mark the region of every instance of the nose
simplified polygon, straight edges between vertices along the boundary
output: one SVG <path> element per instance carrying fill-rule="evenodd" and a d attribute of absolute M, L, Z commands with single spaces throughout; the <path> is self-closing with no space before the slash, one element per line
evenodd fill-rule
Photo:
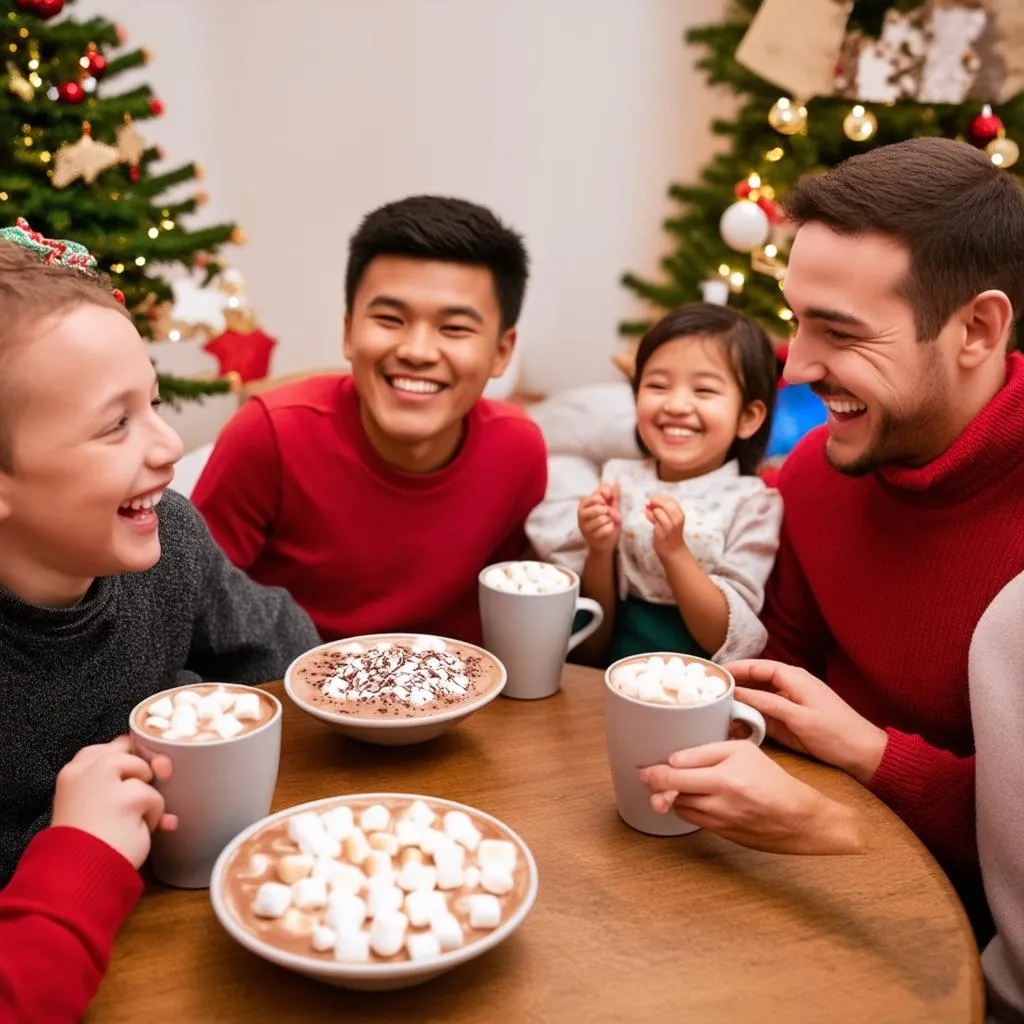
<path fill-rule="evenodd" d="M 667 393 L 664 405 L 665 411 L 670 414 L 683 415 L 693 410 L 693 403 L 692 396 L 688 389 L 676 388 Z"/>
<path fill-rule="evenodd" d="M 798 328 L 793 334 L 789 341 L 786 361 L 783 370 L 783 377 L 788 384 L 813 383 L 824 379 L 827 375 L 827 370 L 812 342 Z"/>
<path fill-rule="evenodd" d="M 432 364 L 436 362 L 438 357 L 437 348 L 432 327 L 426 323 L 419 322 L 411 325 L 403 334 L 402 340 L 396 350 L 396 355 L 399 360 L 406 363 L 419 366 Z"/>
<path fill-rule="evenodd" d="M 146 454 L 146 462 L 149 467 L 155 469 L 163 469 L 168 468 L 178 462 L 183 457 L 183 442 L 175 430 L 154 410 L 152 414 L 152 431 Z"/>

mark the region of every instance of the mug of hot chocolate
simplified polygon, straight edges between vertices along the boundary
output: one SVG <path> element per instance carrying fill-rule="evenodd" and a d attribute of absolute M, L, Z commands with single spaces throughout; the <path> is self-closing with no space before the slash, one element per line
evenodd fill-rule
<path fill-rule="evenodd" d="M 503 696 L 521 699 L 537 699 L 551 696 L 559 691 L 564 664 L 568 653 L 593 633 L 603 622 L 603 610 L 598 602 L 579 595 L 579 577 L 569 569 L 537 561 L 518 561 L 495 564 L 484 569 L 478 577 L 478 595 L 485 646 L 502 660 L 509 675 Z M 575 616 L 580 610 L 591 616 L 578 630 L 573 630 Z"/>
<path fill-rule="evenodd" d="M 640 768 L 665 763 L 673 752 L 728 739 L 732 721 L 744 722 L 751 730 L 750 740 L 760 745 L 765 737 L 765 721 L 758 711 L 734 700 L 735 683 L 731 674 L 719 665 L 697 657 L 663 652 L 627 657 L 612 664 L 605 672 L 606 705 L 605 710 L 606 742 L 616 802 L 620 816 L 632 828 L 651 835 L 670 836 L 686 834 L 698 828 L 672 814 L 659 814 L 650 806 L 651 791 L 639 778 Z"/>
<path fill-rule="evenodd" d="M 281 739 L 281 704 L 272 694 L 244 685 L 203 683 L 167 690 L 141 701 L 132 711 L 129 722 L 134 751 L 147 760 L 155 754 L 166 754 L 173 762 L 172 778 L 152 783 L 164 796 L 167 811 L 178 816 L 178 826 L 175 831 L 154 833 L 150 862 L 155 878 L 178 888 L 207 888 L 214 863 L 224 847 L 239 832 L 269 814 L 277 778 Z"/>

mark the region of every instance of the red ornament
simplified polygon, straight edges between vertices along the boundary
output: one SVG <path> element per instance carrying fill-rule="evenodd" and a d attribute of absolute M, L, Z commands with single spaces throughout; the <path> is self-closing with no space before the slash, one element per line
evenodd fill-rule
<path fill-rule="evenodd" d="M 777 224 L 781 219 L 781 212 L 777 203 L 761 195 L 756 201 L 756 203 L 766 215 L 770 224 Z"/>
<path fill-rule="evenodd" d="M 64 0 L 17 0 L 18 6 L 44 20 L 61 13 L 64 5 Z"/>
<path fill-rule="evenodd" d="M 122 290 L 114 288 L 113 291 L 113 295 L 116 301 L 123 305 L 127 304 Z"/>
<path fill-rule="evenodd" d="M 1004 125 L 998 115 L 994 114 L 989 105 L 985 105 L 980 113 L 971 120 L 968 131 L 971 142 L 977 147 L 982 148 L 995 139 L 1001 136 L 1004 132 Z"/>
<path fill-rule="evenodd" d="M 97 78 L 101 76 L 106 69 L 107 65 L 107 60 L 102 54 L 95 50 L 91 50 L 86 55 L 85 59 L 86 61 L 85 68 L 93 77 Z"/>
<path fill-rule="evenodd" d="M 119 45 L 124 46 L 127 42 L 129 37 L 127 32 L 121 24 L 117 23 L 115 26 L 115 31 Z"/>
<path fill-rule="evenodd" d="M 748 179 L 743 179 L 735 185 L 734 191 L 737 198 L 742 199 L 748 198 L 753 189 Z"/>
<path fill-rule="evenodd" d="M 149 108 L 154 116 L 161 116 L 164 112 L 164 106 L 161 100 L 155 97 L 149 101 Z"/>
<path fill-rule="evenodd" d="M 58 97 L 61 102 L 72 104 L 77 104 L 82 102 L 86 99 L 87 93 L 81 84 L 77 82 L 72 81 L 60 83 L 57 87 Z"/>
<path fill-rule="evenodd" d="M 204 350 L 216 358 L 219 363 L 219 375 L 223 377 L 235 372 L 243 382 L 265 378 L 269 372 L 271 355 L 278 341 L 258 329 L 248 333 L 241 333 L 229 330 L 203 345 Z"/>
<path fill-rule="evenodd" d="M 138 166 L 131 166 L 129 173 L 130 180 L 133 182 L 137 182 L 140 176 L 140 172 Z"/>

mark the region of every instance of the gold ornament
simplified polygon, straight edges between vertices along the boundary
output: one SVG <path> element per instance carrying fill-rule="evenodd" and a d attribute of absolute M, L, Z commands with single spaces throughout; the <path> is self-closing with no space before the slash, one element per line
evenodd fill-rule
<path fill-rule="evenodd" d="M 772 128 L 784 135 L 795 135 L 806 129 L 807 123 L 807 109 L 800 100 L 782 97 L 772 106 L 768 116 L 768 121 Z"/>
<path fill-rule="evenodd" d="M 124 117 L 124 124 L 116 131 L 117 148 L 122 160 L 133 167 L 137 166 L 146 148 L 146 143 L 144 139 L 135 129 L 130 115 L 126 113 Z"/>
<path fill-rule="evenodd" d="M 235 227 L 231 233 L 230 240 L 233 244 L 241 246 L 247 244 L 247 235 L 243 228 L 239 227 Z"/>
<path fill-rule="evenodd" d="M 857 142 L 864 142 L 870 139 L 875 133 L 878 126 L 876 117 L 862 105 L 856 104 L 843 120 L 843 131 L 850 140 Z"/>
<path fill-rule="evenodd" d="M 63 188 L 80 177 L 88 184 L 93 184 L 100 173 L 120 162 L 121 157 L 116 147 L 94 141 L 91 136 L 91 127 L 88 122 L 83 122 L 81 138 L 76 143 L 63 145 L 56 153 L 51 181 L 55 188 Z"/>
<path fill-rule="evenodd" d="M 8 90 L 24 102 L 29 102 L 33 100 L 35 95 L 35 89 L 31 83 L 12 62 L 7 62 L 6 67 L 8 78 Z"/>
<path fill-rule="evenodd" d="M 1000 137 L 993 140 L 985 147 L 985 151 L 994 165 L 1003 168 L 1007 168 L 1015 164 L 1020 155 L 1019 146 L 1012 140 L 1004 137 Z"/>

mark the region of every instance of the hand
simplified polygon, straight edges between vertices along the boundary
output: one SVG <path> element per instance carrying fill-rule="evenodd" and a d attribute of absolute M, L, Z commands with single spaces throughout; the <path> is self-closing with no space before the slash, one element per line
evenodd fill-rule
<path fill-rule="evenodd" d="M 767 660 L 746 660 L 723 666 L 732 673 L 737 683 L 735 698 L 761 712 L 766 721 L 768 735 L 781 743 L 843 769 L 863 784 L 867 784 L 877 769 L 888 742 L 887 734 L 851 708 L 823 682 L 802 669 Z"/>
<path fill-rule="evenodd" d="M 578 524 L 589 551 L 593 553 L 609 553 L 615 550 L 621 534 L 622 519 L 619 504 L 619 489 L 617 484 L 602 484 L 595 492 L 582 498 L 578 507 Z"/>
<path fill-rule="evenodd" d="M 863 852 L 866 848 L 861 821 L 853 812 L 789 775 L 759 748 L 746 741 L 723 741 L 673 753 L 667 765 L 656 765 L 640 770 L 641 780 L 652 788 L 651 807 L 660 814 L 674 811 L 679 818 L 746 847 L 773 853 L 810 854 Z"/>
<path fill-rule="evenodd" d="M 172 830 L 177 826 L 177 817 L 164 813 L 164 798 L 148 783 L 155 777 L 162 780 L 170 777 L 172 770 L 170 759 L 161 755 L 154 756 L 151 764 L 130 752 L 130 739 L 123 735 L 110 743 L 85 747 L 59 772 L 57 779 L 52 818 L 52 825 L 74 827 L 93 835 L 118 851 L 137 868 L 145 861 L 151 847 L 151 832 L 157 829 Z"/>
<path fill-rule="evenodd" d="M 653 527 L 653 544 L 655 552 L 663 563 L 670 560 L 681 552 L 686 550 L 684 535 L 685 515 L 678 503 L 671 497 L 659 494 L 652 496 L 645 509 L 646 517 Z"/>

